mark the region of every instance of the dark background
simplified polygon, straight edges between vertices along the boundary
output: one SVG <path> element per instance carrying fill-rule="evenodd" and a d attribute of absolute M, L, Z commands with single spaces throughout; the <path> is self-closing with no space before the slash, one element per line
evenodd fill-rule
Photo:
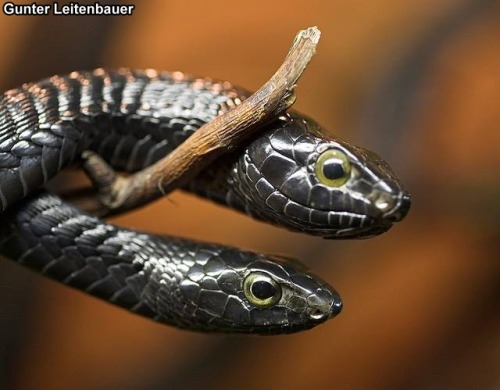
<path fill-rule="evenodd" d="M 323 33 L 315 58 L 300 81 L 295 108 L 317 119 L 329 132 L 379 152 L 392 164 L 413 195 L 413 206 L 407 219 L 379 238 L 363 241 L 335 242 L 299 235 L 266 225 L 179 192 L 144 209 L 113 219 L 116 224 L 157 232 L 186 236 L 267 252 L 285 253 L 301 259 L 338 289 L 346 306 L 341 316 L 309 332 L 283 337 L 206 336 L 159 325 L 47 280 L 6 261 L 0 261 L 0 389 L 243 389 L 248 388 L 301 389 L 500 389 L 500 226 L 500 149 L 500 2 L 464 0 L 291 1 L 158 1 L 137 2 L 133 17 L 0 17 L 0 86 L 4 90 L 60 72 L 104 66 L 175 70 L 226 79 L 250 89 L 257 89 L 278 68 L 297 30 L 317 24 Z"/>

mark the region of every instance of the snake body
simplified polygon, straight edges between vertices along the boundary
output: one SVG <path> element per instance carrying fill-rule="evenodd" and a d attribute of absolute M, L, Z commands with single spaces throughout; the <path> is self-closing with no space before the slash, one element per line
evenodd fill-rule
<path fill-rule="evenodd" d="M 65 167 L 78 162 L 82 151 L 93 150 L 116 169 L 131 172 L 147 167 L 171 151 L 201 126 L 245 99 L 249 93 L 224 82 L 194 78 L 178 73 L 120 70 L 110 72 L 99 69 L 91 72 L 76 72 L 63 76 L 56 76 L 6 92 L 0 102 L 0 254 L 64 283 L 156 320 L 192 330 L 270 334 L 293 332 L 310 328 L 336 315 L 342 307 L 340 297 L 328 284 L 288 259 L 241 251 L 234 248 L 166 237 L 153 236 L 119 228 L 84 213 L 53 195 L 38 190 Z M 392 223 L 403 218 L 409 208 L 409 196 L 387 164 L 373 152 L 322 135 L 317 124 L 296 113 L 288 113 L 267 126 L 262 133 L 240 148 L 215 162 L 190 183 L 187 189 L 260 219 L 298 231 L 330 238 L 357 238 L 373 236 L 389 229 Z"/>

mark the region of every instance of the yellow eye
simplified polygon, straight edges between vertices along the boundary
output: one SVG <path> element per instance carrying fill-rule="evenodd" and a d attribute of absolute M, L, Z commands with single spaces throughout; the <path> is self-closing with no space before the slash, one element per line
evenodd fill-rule
<path fill-rule="evenodd" d="M 243 289 L 245 296 L 251 304 L 258 308 L 262 309 L 271 307 L 279 301 L 281 297 L 281 288 L 277 282 L 269 276 L 263 273 L 250 273 L 245 279 L 243 283 Z"/>
<path fill-rule="evenodd" d="M 351 165 L 346 154 L 337 149 L 329 149 L 321 154 L 316 161 L 315 170 L 316 176 L 319 182 L 327 186 L 334 187 L 340 187 L 348 181 L 351 171 Z"/>

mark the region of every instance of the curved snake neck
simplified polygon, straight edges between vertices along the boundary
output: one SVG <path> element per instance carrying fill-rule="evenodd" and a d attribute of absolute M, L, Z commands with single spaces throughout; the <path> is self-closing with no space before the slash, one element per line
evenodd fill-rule
<path fill-rule="evenodd" d="M 69 206 L 53 195 L 34 192 L 65 167 L 77 161 L 84 150 L 94 150 L 116 169 L 132 172 L 147 167 L 167 154 L 205 123 L 241 102 L 249 93 L 224 82 L 191 78 L 178 73 L 121 70 L 108 72 L 99 69 L 92 72 L 74 72 L 65 76 L 56 76 L 6 92 L 0 102 L 0 206 L 2 223 L 0 227 L 0 254 L 62 282 L 159 321 L 194 330 L 259 333 L 285 333 L 310 328 L 336 315 L 342 306 L 338 294 L 322 280 L 285 260 L 221 246 L 143 234 L 114 227 Z M 190 190 L 264 220 L 296 230 L 332 238 L 371 236 L 384 231 L 407 213 L 410 198 L 388 165 L 371 152 L 319 134 L 314 123 L 296 114 L 287 114 L 236 153 L 218 160 L 189 185 Z M 350 160 L 351 176 L 340 188 L 326 186 L 316 178 L 318 157 L 327 150 L 339 150 Z"/>

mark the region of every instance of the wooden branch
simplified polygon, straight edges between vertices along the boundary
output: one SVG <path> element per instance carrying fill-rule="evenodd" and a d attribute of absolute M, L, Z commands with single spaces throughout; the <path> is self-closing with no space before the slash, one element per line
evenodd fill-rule
<path fill-rule="evenodd" d="M 294 90 L 297 81 L 311 60 L 320 37 L 320 31 L 315 27 L 310 27 L 298 33 L 282 65 L 267 83 L 240 105 L 219 116 L 196 131 L 183 143 L 164 158 L 153 165 L 128 177 L 120 176 L 97 155 L 89 151 L 84 154 L 84 169 L 99 192 L 99 199 L 109 213 L 117 213 L 143 205 L 186 184 L 215 159 L 233 149 L 243 140 L 260 129 L 266 123 L 276 118 L 290 108 L 296 98 Z"/>

